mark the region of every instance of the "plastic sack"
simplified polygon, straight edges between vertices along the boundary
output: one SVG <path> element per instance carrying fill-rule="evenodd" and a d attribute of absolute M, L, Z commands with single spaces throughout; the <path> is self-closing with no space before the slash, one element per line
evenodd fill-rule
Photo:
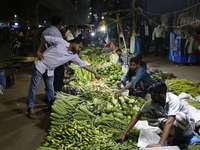
<path fill-rule="evenodd" d="M 135 127 L 140 130 L 147 130 L 153 132 L 157 134 L 163 131 L 158 127 L 149 126 L 147 121 L 145 120 L 140 120 L 135 124 L 134 128 Z"/>
<path fill-rule="evenodd" d="M 179 96 L 179 98 L 182 102 L 187 108 L 189 110 L 190 114 L 195 121 L 196 122 L 200 120 L 200 116 L 199 113 L 200 115 L 200 110 L 199 110 L 192 106 L 187 103 L 189 102 L 185 101 L 189 99 L 199 101 L 199 96 L 194 98 L 189 94 L 182 92 L 184 93 L 179 94 L 178 98 Z"/>
<path fill-rule="evenodd" d="M 140 130 L 140 133 L 137 146 L 139 147 L 143 147 L 143 148 L 150 144 L 154 144 L 159 142 L 160 138 L 161 137 L 157 134 L 161 132 L 160 128 L 156 127 L 149 126 L 147 121 L 145 120 L 139 120 L 135 125 L 136 128 Z"/>
<path fill-rule="evenodd" d="M 126 65 L 127 66 L 123 65 L 122 67 L 122 71 L 125 75 L 128 71 L 129 67 Z"/>
<path fill-rule="evenodd" d="M 178 95 L 178 97 L 180 100 L 189 99 L 193 99 L 191 100 L 195 99 L 189 94 L 182 92 L 182 93 Z"/>
<path fill-rule="evenodd" d="M 156 134 L 157 133 L 144 129 L 146 130 L 140 130 L 140 133 L 137 146 L 140 147 L 144 148 L 148 145 L 151 144 L 155 144 L 159 142 L 160 138 L 160 136 Z"/>
<path fill-rule="evenodd" d="M 110 58 L 110 62 L 116 63 L 117 59 L 118 59 L 118 55 L 116 54 L 112 54 L 108 57 Z"/>

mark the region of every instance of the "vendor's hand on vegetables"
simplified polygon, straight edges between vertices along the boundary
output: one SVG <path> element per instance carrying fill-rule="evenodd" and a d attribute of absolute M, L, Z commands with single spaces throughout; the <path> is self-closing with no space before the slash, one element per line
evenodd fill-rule
<path fill-rule="evenodd" d="M 125 137 L 125 135 L 123 134 L 121 135 L 117 138 L 115 140 L 118 144 L 120 141 L 121 145 L 124 141 Z"/>
<path fill-rule="evenodd" d="M 120 80 L 118 83 L 117 81 L 117 86 L 120 87 L 122 83 Z"/>
<path fill-rule="evenodd" d="M 96 79 L 101 79 L 100 75 L 97 73 L 95 75 Z"/>
<path fill-rule="evenodd" d="M 116 95 L 120 95 L 125 91 L 122 89 L 118 91 L 114 94 Z"/>
<path fill-rule="evenodd" d="M 162 147 L 163 145 L 159 143 L 157 144 L 151 144 L 147 146 L 146 147 L 146 148 L 157 147 Z"/>

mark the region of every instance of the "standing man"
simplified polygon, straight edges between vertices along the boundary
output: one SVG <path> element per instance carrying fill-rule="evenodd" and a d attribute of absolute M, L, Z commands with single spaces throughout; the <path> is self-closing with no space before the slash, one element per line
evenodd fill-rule
<path fill-rule="evenodd" d="M 67 41 L 59 37 L 45 36 L 42 40 L 38 49 L 40 52 L 44 45 L 48 43 L 52 45 L 42 54 L 40 56 L 35 62 L 35 66 L 33 72 L 29 89 L 27 101 L 28 113 L 28 117 L 31 119 L 35 119 L 36 115 L 33 108 L 34 108 L 35 98 L 36 92 L 39 85 L 42 77 L 44 78 L 44 80 L 46 88 L 46 93 L 48 102 L 48 106 L 51 107 L 54 97 L 54 88 L 53 84 L 54 76 L 54 69 L 61 65 L 66 63 L 70 61 L 76 62 L 79 66 L 94 74 L 98 80 L 100 78 L 99 74 L 92 69 L 91 70 L 90 66 L 86 65 L 86 62 L 81 60 L 77 54 L 79 53 L 82 48 L 84 43 L 81 37 L 78 37 L 68 43 Z"/>
<path fill-rule="evenodd" d="M 164 49 L 163 47 L 165 35 L 165 29 L 160 25 L 163 23 L 159 22 L 158 26 L 154 28 L 152 35 L 152 40 L 154 41 L 155 39 L 155 45 L 156 47 L 155 52 L 155 56 L 158 56 L 160 52 L 161 57 L 165 56 L 164 55 Z M 158 49 L 159 47 L 160 51 L 158 51 Z"/>
<path fill-rule="evenodd" d="M 74 32 L 74 27 L 75 26 L 71 25 L 70 26 L 69 25 L 65 34 L 65 37 L 66 41 L 69 41 L 74 39 L 74 34 L 73 36 Z"/>
<path fill-rule="evenodd" d="M 63 38 L 63 37 L 60 31 L 62 20 L 62 18 L 58 16 L 53 16 L 51 22 L 52 25 L 48 28 L 43 31 L 42 34 L 41 38 L 44 38 L 44 36 L 48 36 L 57 37 Z M 65 67 L 62 63 L 60 67 L 59 65 L 54 71 L 54 88 L 55 92 L 60 91 L 61 91 L 63 84 L 64 73 Z M 43 49 L 38 49 L 41 51 L 37 51 L 38 57 L 40 59 L 41 59 L 43 55 L 42 50 Z M 46 43 L 45 46 L 45 50 L 51 46 L 53 44 L 51 43 Z M 59 52 L 59 49 L 58 50 Z"/>
<path fill-rule="evenodd" d="M 144 56 L 146 57 L 148 55 L 151 42 L 152 33 L 152 29 L 151 25 L 148 24 L 148 20 L 145 19 L 143 22 L 143 25 L 141 26 L 140 33 L 141 49 L 141 52 L 142 50 Z"/>
<path fill-rule="evenodd" d="M 191 135 L 193 133 L 195 126 L 195 122 L 193 118 L 191 116 L 188 110 L 179 99 L 178 96 L 174 95 L 173 93 L 167 92 L 167 87 L 163 80 L 154 80 L 149 83 L 149 84 L 147 88 L 147 92 L 152 95 L 151 96 L 151 100 L 146 101 L 145 103 L 135 116 L 133 116 L 133 117 L 123 133 L 117 138 L 116 137 L 116 141 L 120 141 L 123 142 L 126 136 L 126 135 L 130 130 L 138 121 L 144 114 L 146 114 L 148 123 L 150 126 L 159 127 L 163 132 L 163 133 L 159 142 L 155 144 L 151 144 L 147 146 L 147 148 L 154 147 L 161 147 L 165 145 L 165 143 L 170 135 L 172 136 L 172 140 L 170 144 L 168 145 L 178 145 L 179 147 L 181 141 L 183 137 L 187 137 Z"/>
<path fill-rule="evenodd" d="M 130 42 L 132 34 L 132 30 L 133 30 L 131 25 L 127 25 L 127 32 L 126 36 L 127 48 L 130 48 Z"/>

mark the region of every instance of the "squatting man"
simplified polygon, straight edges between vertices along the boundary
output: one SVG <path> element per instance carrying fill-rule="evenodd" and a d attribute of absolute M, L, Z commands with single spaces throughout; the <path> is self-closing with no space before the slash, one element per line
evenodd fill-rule
<path fill-rule="evenodd" d="M 167 87 L 163 80 L 158 79 L 160 80 L 153 80 L 149 83 L 147 87 L 147 92 L 152 95 L 151 96 L 151 100 L 146 101 L 145 103 L 134 117 L 133 117 L 123 133 L 117 138 L 116 137 L 116 141 L 120 141 L 123 142 L 125 138 L 126 135 L 129 131 L 138 121 L 142 116 L 146 113 L 148 123 L 150 126 L 159 127 L 163 132 L 163 133 L 159 142 L 155 144 L 151 144 L 147 146 L 147 148 L 154 147 L 161 147 L 165 145 L 166 141 L 170 143 L 167 145 L 180 145 L 183 138 L 192 135 L 193 132 L 195 128 L 195 121 L 191 116 L 188 110 L 182 103 L 176 95 L 167 91 Z M 172 141 L 168 141 L 168 136 L 172 136 Z"/>

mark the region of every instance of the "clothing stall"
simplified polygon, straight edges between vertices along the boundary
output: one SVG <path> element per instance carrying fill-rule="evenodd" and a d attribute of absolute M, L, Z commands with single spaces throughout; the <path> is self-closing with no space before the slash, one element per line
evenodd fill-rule
<path fill-rule="evenodd" d="M 170 43 L 169 60 L 170 60 L 174 62 L 181 63 L 195 63 L 196 61 L 196 56 L 195 51 L 198 51 L 199 46 L 200 45 L 195 42 L 197 41 L 194 35 L 192 34 L 186 34 L 183 36 L 173 32 L 170 32 Z"/>

